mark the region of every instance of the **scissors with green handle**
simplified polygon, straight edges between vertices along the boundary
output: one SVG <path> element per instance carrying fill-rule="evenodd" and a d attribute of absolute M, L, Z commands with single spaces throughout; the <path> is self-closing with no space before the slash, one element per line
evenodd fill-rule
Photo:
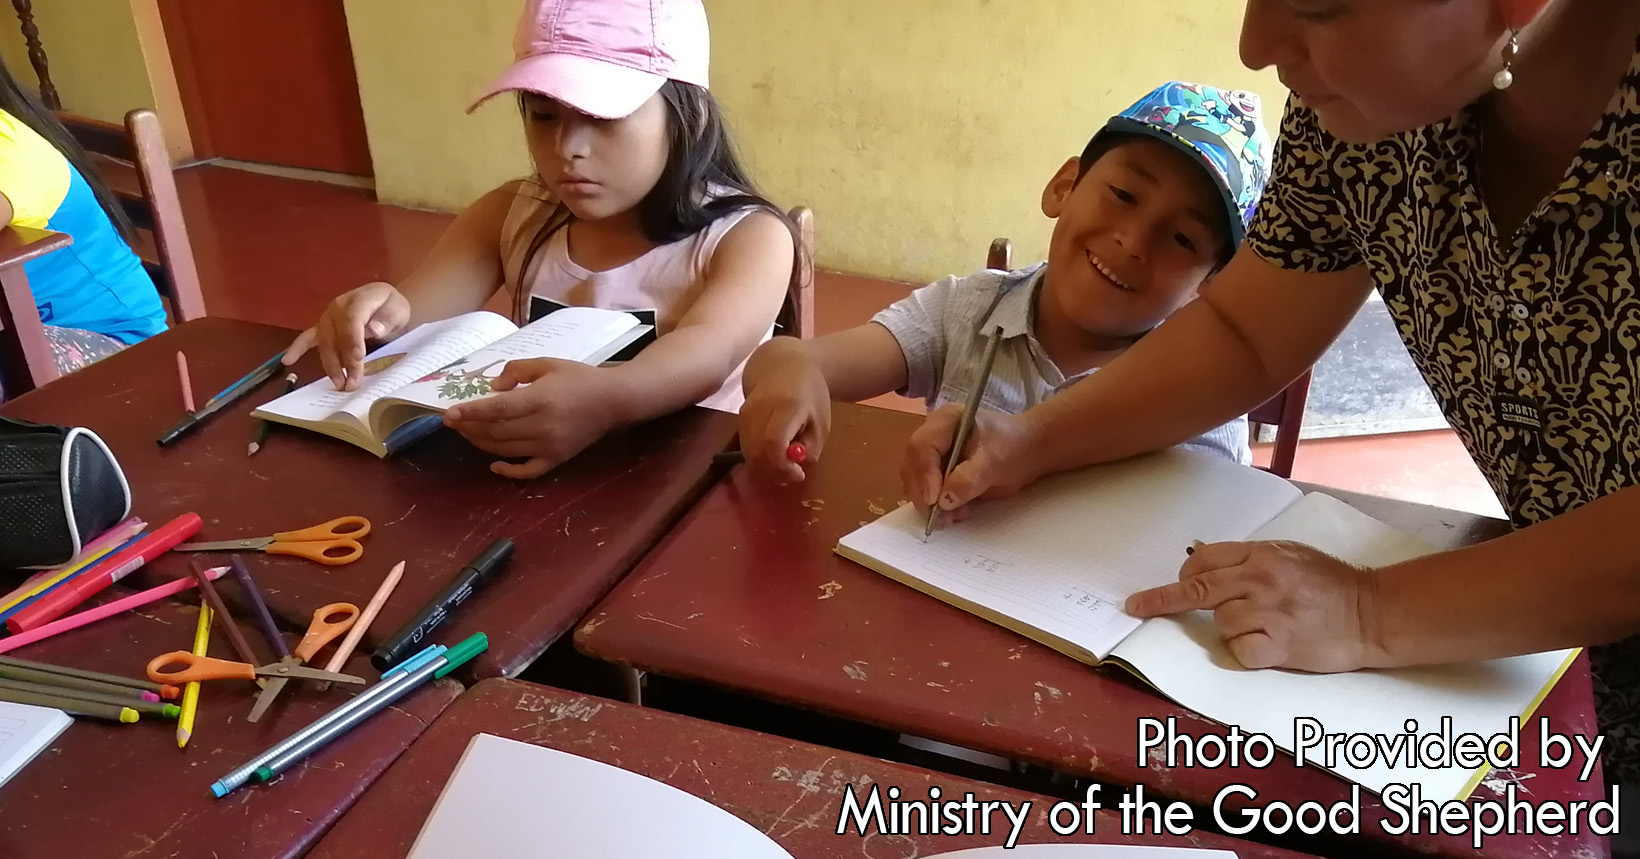
<path fill-rule="evenodd" d="M 327 565 L 344 565 L 358 560 L 363 555 L 363 547 L 357 540 L 369 534 L 371 527 L 369 520 L 361 516 L 344 516 L 308 528 L 276 533 L 271 536 L 236 540 L 185 543 L 175 547 L 175 551 L 190 552 L 237 552 L 254 551 L 300 557 Z"/>

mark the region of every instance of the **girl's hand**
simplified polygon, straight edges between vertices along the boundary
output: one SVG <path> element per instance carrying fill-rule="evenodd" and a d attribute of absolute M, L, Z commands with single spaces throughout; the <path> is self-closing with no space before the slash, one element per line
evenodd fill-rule
<path fill-rule="evenodd" d="M 523 464 L 496 462 L 491 465 L 493 473 L 516 479 L 537 478 L 582 451 L 617 425 L 611 402 L 610 370 L 553 358 L 510 361 L 491 385 L 491 390 L 502 393 L 473 402 L 459 404 L 446 411 L 444 422 L 482 450 L 506 458 L 528 458 Z"/>
<path fill-rule="evenodd" d="M 404 295 L 392 284 L 375 282 L 354 289 L 334 299 L 326 309 L 316 325 L 297 336 L 284 355 L 283 364 L 289 366 L 314 346 L 318 347 L 321 363 L 327 375 L 339 390 L 357 390 L 363 377 L 363 365 L 367 342 L 389 340 L 401 334 L 411 318 L 411 307 Z"/>
<path fill-rule="evenodd" d="M 1025 415 L 1010 415 L 980 410 L 966 444 L 966 455 L 947 480 L 944 473 L 947 454 L 955 440 L 962 418 L 962 407 L 949 404 L 931 413 L 908 440 L 901 466 L 902 486 L 922 518 L 937 504 L 953 520 L 960 520 L 967 515 L 967 505 L 975 499 L 1009 496 L 1045 473 L 1035 457 L 1040 451 L 1030 419 Z"/>
<path fill-rule="evenodd" d="M 1284 668 L 1318 672 L 1339 672 L 1386 664 L 1376 612 L 1376 573 L 1349 564 L 1306 545 L 1283 541 L 1267 542 L 1232 542 L 1198 546 L 1180 569 L 1180 582 L 1132 594 L 1124 609 L 1134 617 L 1145 618 L 1209 609 L 1232 654 L 1247 668 Z"/>
<path fill-rule="evenodd" d="M 746 398 L 739 414 L 739 438 L 742 452 L 755 471 L 782 483 L 802 482 L 806 475 L 802 466 L 789 460 L 786 452 L 793 442 L 801 443 L 806 450 L 805 462 L 817 460 L 829 432 L 831 423 L 831 405 L 829 389 L 823 371 L 798 341 L 777 338 L 762 346 L 748 363 L 743 382 Z"/>

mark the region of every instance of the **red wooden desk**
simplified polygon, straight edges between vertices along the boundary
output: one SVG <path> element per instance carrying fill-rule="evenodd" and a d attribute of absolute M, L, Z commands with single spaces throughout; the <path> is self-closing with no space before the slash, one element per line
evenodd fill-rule
<path fill-rule="evenodd" d="M 1058 836 L 1047 825 L 1046 814 L 1057 800 L 807 744 L 512 680 L 486 680 L 461 697 L 319 843 L 307 859 L 354 859 L 363 855 L 383 859 L 405 856 L 472 736 L 487 733 L 572 753 L 651 777 L 715 803 L 763 831 L 795 857 L 902 857 L 1001 844 L 1007 835 L 929 835 L 835 834 L 844 785 L 899 785 L 903 797 L 927 799 L 929 786 L 939 785 L 947 798 L 971 791 L 977 801 L 1032 801 L 1032 811 L 1019 843 L 1060 841 L 1209 847 L 1235 851 L 1239 859 L 1271 859 L 1301 855 L 1218 835 L 1197 833 L 1187 837 L 1123 836 L 1115 812 L 1099 811 L 1094 835 Z"/>
<path fill-rule="evenodd" d="M 1195 734 L 1223 730 L 1158 697 L 1117 670 L 1097 670 L 832 554 L 839 537 L 901 502 L 897 463 L 916 416 L 856 406 L 839 406 L 824 456 L 805 483 L 784 488 L 759 482 L 742 467 L 712 491 L 624 583 L 599 605 L 576 633 L 576 646 L 590 655 L 672 677 L 722 686 L 768 699 L 1125 785 L 1137 784 L 1205 807 L 1226 783 L 1242 782 L 1258 790 L 1261 799 L 1337 801 L 1348 796 L 1346 783 L 1315 768 L 1296 769 L 1285 755 L 1263 770 L 1141 769 L 1136 760 L 1136 719 L 1174 715 Z M 1444 547 L 1500 533 L 1505 523 L 1449 511 L 1340 493 L 1375 516 Z M 1579 660 L 1540 709 L 1560 732 L 1594 733 L 1587 663 Z M 1359 849 L 1373 856 L 1397 850 L 1469 855 L 1468 839 L 1426 835 L 1390 840 L 1376 830 L 1383 808 L 1363 794 L 1363 829 L 1379 836 Z M 1585 835 L 1555 839 L 1502 836 L 1488 839 L 1485 856 L 1539 856 L 1551 844 L 1604 856 L 1604 840 Z M 1578 784 L 1574 773 L 1533 769 L 1518 774 L 1534 797 L 1601 798 L 1596 783 Z M 1536 728 L 1522 738 L 1526 760 L 1536 761 Z M 1354 843 L 1328 842 L 1325 850 L 1352 850 Z"/>
<path fill-rule="evenodd" d="M 462 690 L 448 678 L 423 687 L 323 749 L 272 785 L 243 789 L 220 801 L 211 797 L 212 781 L 342 703 L 351 693 L 338 686 L 320 694 L 309 684 L 289 686 L 275 707 L 255 725 L 245 721 L 257 689 L 250 682 L 218 681 L 203 684 L 193 738 L 185 751 L 175 746 L 175 721 L 146 716 L 134 725 L 113 725 L 99 720 L 78 719 L 45 751 L 0 790 L 0 855 L 12 859 L 102 859 L 106 857 L 231 857 L 249 859 L 297 856 L 379 776 Z M 147 660 L 167 651 L 191 649 L 198 607 L 165 600 L 21 650 L 20 657 L 141 678 Z M 377 676 L 364 657 L 355 657 L 346 670 L 374 681 Z M 214 634 L 211 655 L 233 659 L 224 635 Z M 253 642 L 262 644 L 253 627 L 241 625 Z"/>
<path fill-rule="evenodd" d="M 90 427 L 110 445 L 132 485 L 136 513 L 156 525 L 191 509 L 205 520 L 199 540 L 262 536 L 355 513 L 373 521 L 362 561 L 335 568 L 289 557 L 248 555 L 247 560 L 274 612 L 292 630 L 304 630 L 315 607 L 343 599 L 363 607 L 395 561 L 408 560 L 407 573 L 365 638 L 369 647 L 401 626 L 447 583 L 452 574 L 497 537 L 513 538 L 518 548 L 508 570 L 465 603 L 435 636 L 450 645 L 477 630 L 489 634 L 492 649 L 473 664 L 478 677 L 515 673 L 531 662 L 583 615 L 709 485 L 711 456 L 724 448 L 733 431 L 732 416 L 694 409 L 612 436 L 543 479 L 518 483 L 489 473 L 490 458 L 447 430 L 399 457 L 385 461 L 349 444 L 303 430 L 279 427 L 256 457 L 245 454 L 255 424 L 248 413 L 276 392 L 271 383 L 166 449 L 155 440 L 182 417 L 174 354 L 187 353 L 200 403 L 288 344 L 291 331 L 211 317 L 180 326 L 0 407 L 7 416 Z M 173 553 L 132 577 L 140 583 L 157 583 L 185 573 L 187 558 Z M 319 375 L 311 358 L 301 366 L 305 380 Z M 223 595 L 235 602 L 239 590 L 230 583 Z"/>

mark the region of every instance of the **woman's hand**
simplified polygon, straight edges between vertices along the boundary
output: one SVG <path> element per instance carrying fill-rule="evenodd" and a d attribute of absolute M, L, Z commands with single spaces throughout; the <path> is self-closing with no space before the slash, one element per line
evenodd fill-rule
<path fill-rule="evenodd" d="M 744 379 L 745 401 L 739 413 L 739 439 L 743 455 L 756 471 L 783 483 L 801 482 L 805 477 L 804 467 L 788 459 L 787 450 L 794 441 L 805 447 L 805 462 L 815 461 L 820 455 L 831 426 L 831 404 L 829 388 L 823 371 L 801 342 L 781 337 L 761 346 L 747 364 Z"/>
<path fill-rule="evenodd" d="M 497 474 L 516 479 L 537 478 L 576 455 L 619 424 L 612 405 L 611 370 L 572 361 L 545 358 L 510 361 L 490 387 L 499 394 L 473 402 L 459 404 L 446 411 L 444 423 L 459 432 L 478 448 L 501 457 L 528 460 L 521 464 L 495 461 L 490 469 Z"/>
<path fill-rule="evenodd" d="M 1230 542 L 1198 546 L 1182 566 L 1178 582 L 1131 595 L 1124 609 L 1134 617 L 1145 618 L 1209 609 L 1232 654 L 1247 668 L 1284 668 L 1327 673 L 1386 665 L 1380 624 L 1376 617 L 1376 571 L 1351 565 L 1308 546 L 1291 542 Z"/>
<path fill-rule="evenodd" d="M 393 339 L 403 332 L 411 318 L 411 306 L 403 294 L 392 284 L 376 282 L 361 286 L 339 296 L 330 303 L 315 326 L 299 334 L 287 349 L 283 359 L 284 366 L 292 365 L 312 347 L 317 346 L 321 363 L 327 375 L 339 390 L 350 391 L 357 389 L 363 377 L 363 364 L 368 340 L 376 342 Z"/>
<path fill-rule="evenodd" d="M 1045 473 L 1038 456 L 1041 451 L 1031 419 L 1026 415 L 1010 415 L 980 410 L 967 440 L 965 457 L 947 479 L 944 473 L 947 454 L 953 444 L 962 418 L 962 408 L 949 404 L 931 413 L 908 440 L 901 466 L 902 487 L 922 517 L 936 504 L 954 520 L 963 519 L 972 500 L 1011 495 Z"/>

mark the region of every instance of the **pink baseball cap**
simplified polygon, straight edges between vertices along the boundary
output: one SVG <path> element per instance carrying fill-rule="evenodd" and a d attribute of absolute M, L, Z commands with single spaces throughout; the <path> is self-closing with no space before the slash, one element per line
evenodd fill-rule
<path fill-rule="evenodd" d="M 528 0 L 514 39 L 515 61 L 467 111 L 471 111 L 493 96 L 507 91 L 526 91 L 548 96 L 591 116 L 607 119 L 624 118 L 638 109 L 669 79 L 706 87 L 708 82 L 709 30 L 702 0 Z"/>

